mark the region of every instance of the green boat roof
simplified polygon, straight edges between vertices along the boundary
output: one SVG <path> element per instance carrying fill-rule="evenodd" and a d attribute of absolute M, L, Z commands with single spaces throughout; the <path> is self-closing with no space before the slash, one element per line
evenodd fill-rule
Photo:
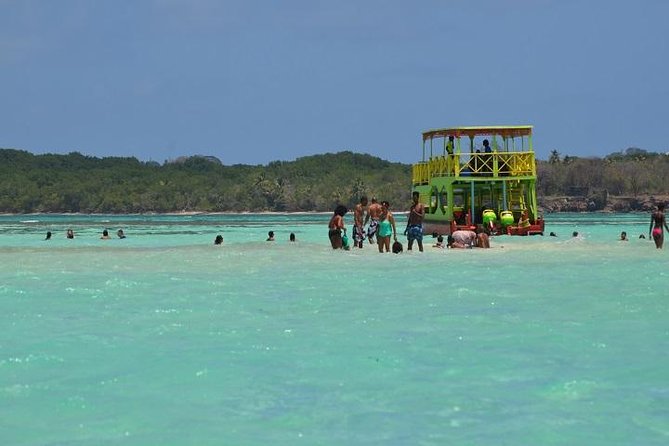
<path fill-rule="evenodd" d="M 532 132 L 533 126 L 529 125 L 523 125 L 519 126 L 481 126 L 459 127 L 433 129 L 423 132 L 423 141 L 435 138 L 453 136 L 457 138 L 464 136 L 474 137 L 477 136 L 492 136 L 494 135 L 504 137 L 516 137 L 531 136 Z"/>

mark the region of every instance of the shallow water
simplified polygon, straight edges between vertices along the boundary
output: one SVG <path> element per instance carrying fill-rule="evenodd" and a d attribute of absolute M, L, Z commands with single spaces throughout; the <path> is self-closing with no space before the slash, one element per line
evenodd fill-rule
<path fill-rule="evenodd" d="M 559 237 L 494 237 L 491 250 L 445 250 L 381 255 L 371 246 L 348 252 L 330 250 L 326 235 L 327 215 L 246 215 L 200 216 L 0 216 L 0 440 L 11 445 L 179 445 L 258 444 L 293 445 L 390 444 L 403 445 L 576 444 L 663 445 L 669 442 L 669 386 L 667 287 L 669 254 L 637 236 L 648 231 L 649 215 L 549 214 L 547 229 Z M 124 229 L 127 239 L 99 240 L 103 228 Z M 212 245 L 215 234 L 225 237 L 222 248 Z M 276 232 L 276 243 L 264 242 L 268 230 Z M 622 229 L 632 237 L 629 242 L 616 241 Z M 64 238 L 68 226 L 77 233 L 74 241 Z M 290 231 L 298 235 L 296 244 L 287 242 Z M 53 240 L 43 241 L 45 231 L 53 231 Z"/>

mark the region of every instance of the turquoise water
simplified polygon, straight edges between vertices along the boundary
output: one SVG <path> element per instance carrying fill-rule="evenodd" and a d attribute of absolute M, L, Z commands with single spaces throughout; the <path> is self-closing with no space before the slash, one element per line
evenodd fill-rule
<path fill-rule="evenodd" d="M 8 445 L 338 445 L 664 445 L 669 443 L 669 379 L 668 250 L 658 251 L 650 241 L 636 238 L 648 230 L 649 215 L 549 214 L 547 229 L 560 237 L 495 237 L 490 250 L 428 250 L 424 253 L 380 254 L 372 247 L 347 252 L 330 250 L 326 235 L 328 215 L 302 215 L 124 216 L 0 216 L 0 443 Z M 128 239 L 99 240 L 103 228 L 124 229 Z M 622 229 L 632 237 L 628 243 L 616 241 Z M 226 240 L 221 248 L 211 243 L 219 232 Z M 275 230 L 277 242 L 264 242 L 268 230 Z M 74 241 L 64 238 L 68 226 L 77 233 Z M 287 242 L 289 232 L 297 234 L 297 244 Z M 52 241 L 42 241 L 47 230 L 54 232 Z M 575 229 L 582 237 L 570 238 Z"/>

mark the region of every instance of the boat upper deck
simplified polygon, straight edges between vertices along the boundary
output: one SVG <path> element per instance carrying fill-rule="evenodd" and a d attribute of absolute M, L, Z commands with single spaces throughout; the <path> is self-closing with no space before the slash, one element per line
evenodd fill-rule
<path fill-rule="evenodd" d="M 508 177 L 536 177 L 536 165 L 532 142 L 532 126 L 525 125 L 521 126 L 495 126 L 461 127 L 435 129 L 423 132 L 423 160 L 413 165 L 412 175 L 413 185 L 428 184 L 432 177 L 456 177 L 469 180 L 487 180 Z M 485 137 L 478 147 L 476 137 Z M 469 144 L 462 144 L 462 138 L 469 139 Z"/>

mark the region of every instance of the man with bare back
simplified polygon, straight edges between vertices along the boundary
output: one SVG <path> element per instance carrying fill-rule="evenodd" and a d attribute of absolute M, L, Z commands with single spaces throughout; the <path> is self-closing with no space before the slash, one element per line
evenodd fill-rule
<path fill-rule="evenodd" d="M 367 231 L 367 237 L 370 244 L 375 243 L 374 239 L 377 233 L 378 229 L 379 219 L 382 213 L 382 206 L 378 203 L 376 198 L 372 196 L 371 203 L 367 209 L 367 214 L 365 218 L 365 225 L 369 220 L 369 225 Z"/>
<path fill-rule="evenodd" d="M 420 196 L 419 192 L 414 191 L 412 195 L 413 202 L 409 212 L 407 228 L 405 232 L 408 239 L 408 250 L 411 251 L 415 240 L 417 242 L 420 252 L 423 252 L 423 228 L 422 226 L 425 215 L 425 207 L 419 200 Z"/>
<path fill-rule="evenodd" d="M 368 203 L 368 199 L 366 196 L 362 196 L 359 203 L 355 206 L 354 211 L 354 222 L 352 234 L 353 234 L 354 246 L 359 248 L 363 248 L 363 243 L 366 237 L 366 234 L 364 228 L 365 223 L 364 218 L 365 213 Z"/>

